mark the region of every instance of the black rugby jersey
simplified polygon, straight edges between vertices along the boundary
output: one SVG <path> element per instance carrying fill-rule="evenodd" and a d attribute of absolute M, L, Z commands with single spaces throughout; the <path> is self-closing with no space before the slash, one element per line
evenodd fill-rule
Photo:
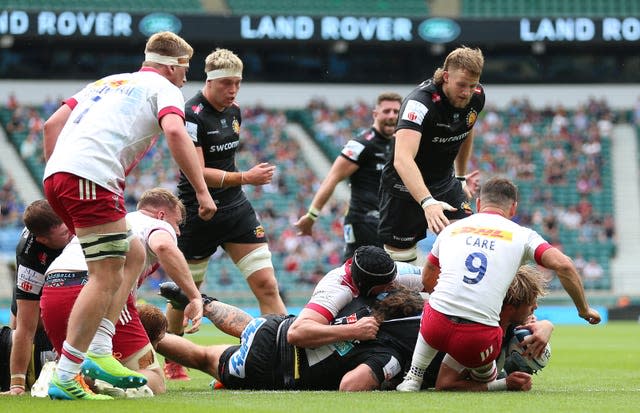
<path fill-rule="evenodd" d="M 351 195 L 348 213 L 345 220 L 349 223 L 356 222 L 378 221 L 379 216 L 379 200 L 378 193 L 382 171 L 385 163 L 389 157 L 391 139 L 384 136 L 373 127 L 348 142 L 342 149 L 341 156 L 357 164 L 359 168 L 350 178 Z"/>
<path fill-rule="evenodd" d="M 240 109 L 235 103 L 221 112 L 212 107 L 201 91 L 185 103 L 185 115 L 187 131 L 196 146 L 202 148 L 205 167 L 213 168 L 230 172 L 238 172 L 235 162 L 235 155 L 239 145 L 239 133 L 242 119 Z M 209 187 L 209 191 L 219 210 L 230 209 L 248 201 L 240 185 L 221 188 L 215 188 Z M 181 171 L 178 187 L 178 196 L 187 208 L 197 206 L 197 201 L 194 189 Z"/>
<path fill-rule="evenodd" d="M 16 248 L 16 283 L 14 287 L 16 298 L 23 299 L 37 300 L 40 298 L 44 281 L 44 275 L 51 262 L 61 254 L 62 249 L 52 249 L 37 241 L 35 236 L 25 227 L 22 232 Z"/>
<path fill-rule="evenodd" d="M 440 189 L 446 187 L 454 175 L 454 161 L 462 144 L 469 135 L 485 103 L 485 96 L 483 87 L 478 85 L 468 106 L 462 110 L 451 106 L 441 86 L 436 86 L 433 79 L 428 79 L 412 91 L 404 100 L 400 110 L 400 115 L 396 129 L 411 129 L 422 133 L 420 144 L 415 159 L 417 165 L 420 170 L 424 181 L 432 195 L 436 197 L 441 194 Z M 384 168 L 382 175 L 382 183 L 391 194 L 405 198 L 411 199 L 411 195 L 393 166 L 395 141 L 392 144 L 390 157 Z"/>

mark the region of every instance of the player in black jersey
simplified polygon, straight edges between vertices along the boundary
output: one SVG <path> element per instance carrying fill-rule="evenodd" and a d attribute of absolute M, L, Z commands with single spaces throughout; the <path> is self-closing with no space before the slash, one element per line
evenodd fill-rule
<path fill-rule="evenodd" d="M 312 235 L 312 227 L 320 212 L 331 196 L 339 182 L 349 178 L 351 193 L 349 208 L 344 220 L 344 236 L 345 244 L 343 260 L 350 258 L 358 247 L 365 245 L 383 246 L 378 237 L 379 213 L 379 199 L 378 194 L 382 169 L 389 156 L 390 144 L 397 121 L 402 98 L 399 94 L 391 92 L 379 94 L 373 113 L 373 126 L 347 142 L 320 186 L 312 201 L 307 214 L 299 218 L 295 225 L 298 229 L 298 235 Z"/>
<path fill-rule="evenodd" d="M 45 199 L 33 201 L 25 210 L 22 218 L 25 225 L 16 248 L 16 281 L 14 288 L 11 309 L 12 314 L 15 318 L 15 330 L 13 334 L 13 350 L 10 359 L 11 383 L 9 393 L 16 395 L 23 394 L 28 386 L 26 382 L 26 374 L 31 358 L 33 341 L 40 321 L 40 310 L 39 303 L 46 271 L 51 262 L 58 256 L 69 242 L 73 235 Z"/>
<path fill-rule="evenodd" d="M 287 314 L 286 308 L 280 296 L 265 231 L 243 190 L 241 185 L 264 185 L 271 182 L 275 167 L 267 163 L 260 163 L 247 171 L 238 171 L 235 161 L 236 152 L 239 146 L 240 130 L 242 119 L 240 109 L 235 100 L 241 84 L 243 63 L 233 52 L 225 49 L 217 49 L 206 57 L 205 64 L 207 79 L 203 89 L 186 103 L 185 110 L 187 131 L 193 140 L 204 167 L 204 175 L 209 191 L 217 206 L 217 211 L 213 219 L 204 222 L 198 215 L 198 204 L 193 188 L 182 174 L 178 186 L 178 195 L 185 206 L 187 215 L 182 225 L 178 245 L 190 265 L 190 271 L 198 287 L 203 282 L 210 257 L 215 253 L 219 246 L 223 248 L 244 276 L 257 299 L 262 313 Z M 182 313 L 176 310 L 168 310 L 169 332 L 182 333 Z"/>
<path fill-rule="evenodd" d="M 484 62 L 482 51 L 461 46 L 447 56 L 443 68 L 438 68 L 432 78 L 424 81 L 405 98 L 401 108 L 391 156 L 382 173 L 380 200 L 380 220 L 379 237 L 394 260 L 410 262 L 417 258 L 416 242 L 426 237 L 427 227 L 437 234 L 449 223 L 449 219 L 460 219 L 471 213 L 470 199 L 475 193 L 478 183 L 477 170 L 467 175 L 466 167 L 473 147 L 473 127 L 485 103 L 485 93 L 479 82 Z"/>

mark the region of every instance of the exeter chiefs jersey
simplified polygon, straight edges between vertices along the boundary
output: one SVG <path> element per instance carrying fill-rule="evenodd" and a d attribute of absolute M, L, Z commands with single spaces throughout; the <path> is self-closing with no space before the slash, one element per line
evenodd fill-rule
<path fill-rule="evenodd" d="M 382 169 L 389 156 L 390 144 L 390 139 L 385 137 L 372 127 L 356 138 L 348 141 L 340 155 L 357 164 L 359 168 L 350 178 L 351 196 L 348 214 L 346 222 L 358 222 L 377 221 L 379 217 L 379 210 L 378 193 Z"/>
<path fill-rule="evenodd" d="M 236 173 L 235 156 L 239 146 L 239 136 L 241 121 L 240 109 L 235 103 L 221 112 L 217 110 L 207 101 L 202 92 L 198 92 L 194 97 L 187 101 L 185 110 L 187 131 L 197 147 L 201 147 L 203 152 L 205 167 Z M 215 188 L 209 187 L 209 191 L 219 210 L 231 209 L 247 201 L 241 186 L 229 186 L 222 188 Z M 198 205 L 194 189 L 182 172 L 177 190 L 179 197 L 187 208 Z"/>
<path fill-rule="evenodd" d="M 17 276 L 15 289 L 16 298 L 21 299 L 39 300 L 45 278 L 45 272 L 53 260 L 61 254 L 62 249 L 53 250 L 47 247 L 36 240 L 34 235 L 25 227 L 21 234 L 20 239 L 16 248 L 16 260 Z"/>
<path fill-rule="evenodd" d="M 463 109 L 454 108 L 449 102 L 441 87 L 434 84 L 432 79 L 428 79 L 421 84 L 405 98 L 401 107 L 396 130 L 409 129 L 417 131 L 422 134 L 415 160 L 424 181 L 432 195 L 436 198 L 448 189 L 448 183 L 454 178 L 454 167 L 453 163 L 461 146 L 469 135 L 485 102 L 485 94 L 482 86 L 478 85 L 468 106 Z M 411 199 L 411 195 L 393 166 L 395 141 L 391 150 L 391 155 L 383 170 L 382 177 L 382 184 L 395 196 Z"/>

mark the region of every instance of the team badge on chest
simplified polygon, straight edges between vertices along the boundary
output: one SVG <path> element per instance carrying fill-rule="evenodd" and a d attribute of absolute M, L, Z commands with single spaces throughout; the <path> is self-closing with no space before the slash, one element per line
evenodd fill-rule
<path fill-rule="evenodd" d="M 234 132 L 234 133 L 239 134 L 240 130 L 240 124 L 238 120 L 234 117 L 233 121 L 232 122 L 232 128 Z"/>
<path fill-rule="evenodd" d="M 467 127 L 471 128 L 475 123 L 477 119 L 478 113 L 473 109 L 471 109 L 467 115 L 466 121 Z"/>

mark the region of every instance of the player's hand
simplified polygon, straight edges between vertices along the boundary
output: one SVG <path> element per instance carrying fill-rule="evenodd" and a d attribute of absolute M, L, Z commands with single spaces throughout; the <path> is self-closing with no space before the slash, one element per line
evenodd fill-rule
<path fill-rule="evenodd" d="M 444 215 L 444 211 L 456 211 L 457 209 L 445 202 L 440 201 L 440 202 L 427 206 L 424 209 L 425 216 L 429 229 L 433 231 L 434 233 L 439 234 L 450 222 L 446 216 Z"/>
<path fill-rule="evenodd" d="M 554 328 L 552 323 L 547 320 L 542 320 L 525 324 L 515 328 L 525 328 L 533 332 L 521 341 L 520 346 L 527 349 L 523 352 L 523 356 L 530 358 L 542 357 L 546 347 L 549 342 Z"/>
<path fill-rule="evenodd" d="M 597 310 L 593 309 L 594 308 L 589 307 L 587 313 L 581 314 L 579 314 L 579 316 L 587 321 L 591 324 L 596 324 L 600 323 L 601 319 L 601 317 Z"/>
<path fill-rule="evenodd" d="M 203 313 L 203 307 L 202 298 L 198 296 L 198 298 L 191 300 L 184 310 L 183 326 L 186 328 L 191 320 L 191 327 L 184 332 L 190 334 L 197 332 L 199 329 L 201 324 Z"/>
<path fill-rule="evenodd" d="M 197 198 L 199 206 L 198 210 L 198 214 L 203 220 L 207 221 L 211 219 L 217 211 L 217 207 L 210 194 L 208 191 L 200 193 L 196 193 Z"/>
<path fill-rule="evenodd" d="M 479 190 L 480 186 L 480 170 L 475 170 L 465 176 L 466 179 L 463 183 L 463 188 L 466 194 L 468 199 L 471 200 Z"/>
<path fill-rule="evenodd" d="M 243 173 L 242 182 L 244 184 L 249 184 L 257 186 L 271 183 L 276 167 L 267 163 L 260 163 L 249 170 Z"/>
<path fill-rule="evenodd" d="M 364 317 L 358 320 L 356 323 L 352 324 L 354 331 L 353 339 L 362 341 L 371 340 L 375 339 L 379 328 L 379 322 L 373 317 L 367 316 L 369 317 Z"/>
<path fill-rule="evenodd" d="M 312 228 L 314 224 L 314 220 L 313 220 L 306 214 L 299 218 L 299 220 L 293 225 L 298 229 L 297 236 L 312 236 Z"/>
<path fill-rule="evenodd" d="M 531 389 L 532 385 L 531 375 L 525 372 L 515 371 L 508 375 L 506 378 L 507 389 L 513 391 L 528 391 Z"/>

